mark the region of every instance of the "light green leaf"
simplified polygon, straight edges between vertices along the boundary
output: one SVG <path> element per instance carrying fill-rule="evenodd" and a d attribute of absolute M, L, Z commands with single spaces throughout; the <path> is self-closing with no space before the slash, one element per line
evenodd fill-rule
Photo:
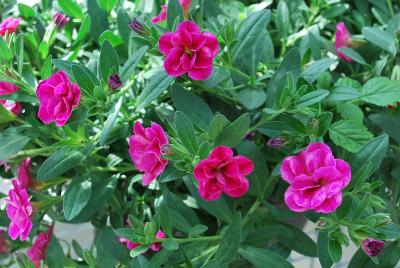
<path fill-rule="evenodd" d="M 363 27 L 362 29 L 362 33 L 365 38 L 366 39 L 370 42 L 395 56 L 397 52 L 397 49 L 395 39 L 393 35 L 377 28 L 373 27 Z"/>
<path fill-rule="evenodd" d="M 184 17 L 183 14 L 183 10 L 181 5 L 179 1 L 177 0 L 170 0 L 168 3 L 167 21 L 168 29 L 173 30 L 175 23 L 179 23 L 178 24 L 183 21 Z"/>
<path fill-rule="evenodd" d="M 362 56 L 361 54 L 360 54 L 355 50 L 351 48 L 343 47 L 339 49 L 342 53 L 356 62 L 360 63 L 361 64 L 365 65 L 367 64 L 365 60 Z"/>
<path fill-rule="evenodd" d="M 329 132 L 330 137 L 335 144 L 342 147 L 351 152 L 356 152 L 360 150 L 363 145 L 364 145 L 373 138 L 373 134 L 371 134 L 365 126 L 354 121 L 348 120 L 341 120 L 331 125 Z"/>
<path fill-rule="evenodd" d="M 311 63 L 311 64 L 306 67 L 302 74 L 302 77 L 310 83 L 311 83 L 317 80 L 321 75 L 323 73 L 329 69 L 336 61 L 335 59 L 328 58 L 324 58 Z"/>
<path fill-rule="evenodd" d="M 121 80 L 124 82 L 128 81 L 130 77 L 131 77 L 135 70 L 137 65 L 143 57 L 148 48 L 148 46 L 143 46 L 136 51 L 131 55 L 129 57 L 121 69 L 120 74 Z"/>
<path fill-rule="evenodd" d="M 236 146 L 247 134 L 249 130 L 250 124 L 250 117 L 247 113 L 242 115 L 237 119 L 233 122 L 231 123 L 225 128 L 223 130 L 218 136 L 215 141 L 215 145 L 223 145 L 227 146 L 232 147 Z"/>
<path fill-rule="evenodd" d="M 30 138 L 25 136 L 14 134 L 16 135 L 1 135 L 0 133 L 0 161 L 5 161 L 7 160 L 23 149 L 28 142 L 29 142 Z"/>
<path fill-rule="evenodd" d="M 371 79 L 363 86 L 361 100 L 370 103 L 380 106 L 386 106 L 394 101 L 400 100 L 400 81 L 392 81 L 385 77 L 376 77 Z"/>
<path fill-rule="evenodd" d="M 71 17 L 73 17 L 79 19 L 83 19 L 84 15 L 83 14 L 82 8 L 77 4 L 75 0 L 58 0 L 58 4 L 60 8 L 64 11 L 64 13 Z"/>
<path fill-rule="evenodd" d="M 100 137 L 100 143 L 101 145 L 105 145 L 109 136 L 117 121 L 119 112 L 121 108 L 123 101 L 124 97 L 122 96 L 115 105 L 114 104 L 113 110 L 108 117 L 104 125 L 102 133 Z"/>
<path fill-rule="evenodd" d="M 327 90 L 316 90 L 300 97 L 296 107 L 305 107 L 310 106 L 321 101 L 329 95 L 329 91 Z"/>

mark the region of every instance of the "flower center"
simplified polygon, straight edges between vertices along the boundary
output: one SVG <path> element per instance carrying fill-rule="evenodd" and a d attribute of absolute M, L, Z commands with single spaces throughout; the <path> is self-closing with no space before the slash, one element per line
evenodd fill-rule
<path fill-rule="evenodd" d="M 191 49 L 187 46 L 184 47 L 184 52 L 189 55 L 190 55 L 191 57 L 192 53 Z"/>

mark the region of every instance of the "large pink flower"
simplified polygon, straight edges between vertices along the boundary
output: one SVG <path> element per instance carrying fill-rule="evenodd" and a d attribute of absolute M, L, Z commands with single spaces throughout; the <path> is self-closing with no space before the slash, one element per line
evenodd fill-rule
<path fill-rule="evenodd" d="M 34 241 L 33 245 L 28 249 L 27 254 L 29 258 L 37 268 L 41 267 L 40 266 L 40 262 L 41 260 L 45 260 L 46 256 L 46 252 L 51 240 L 53 232 L 53 229 L 54 225 L 52 225 L 48 230 L 47 232 L 42 232 L 38 235 Z"/>
<path fill-rule="evenodd" d="M 132 160 L 138 170 L 144 173 L 142 180 L 143 185 L 146 186 L 152 182 L 162 173 L 168 162 L 167 160 L 162 158 L 162 149 L 169 144 L 167 137 L 161 126 L 156 123 L 152 123 L 150 128 L 144 128 L 138 120 L 133 127 L 134 135 L 131 136 L 129 142 L 129 152 Z"/>
<path fill-rule="evenodd" d="M 3 36 L 7 33 L 10 34 L 11 34 L 17 31 L 18 28 L 21 20 L 21 18 L 16 18 L 8 17 L 10 18 L 6 18 L 3 22 L 0 23 L 0 35 Z"/>
<path fill-rule="evenodd" d="M 22 105 L 18 102 L 11 101 L 0 99 L 0 104 L 6 109 L 16 115 L 19 115 L 22 111 Z M 0 95 L 7 95 L 12 94 L 20 89 L 19 88 L 19 87 L 9 82 L 0 82 Z"/>
<path fill-rule="evenodd" d="M 343 22 L 341 22 L 336 25 L 335 42 L 335 48 L 337 53 L 339 57 L 351 63 L 352 59 L 348 57 L 338 49 L 343 48 L 350 47 L 351 43 L 351 36 Z"/>
<path fill-rule="evenodd" d="M 117 240 L 121 243 L 126 244 L 127 248 L 130 250 L 132 250 L 141 245 L 140 243 L 133 242 L 124 238 L 121 237 Z M 151 249 L 156 252 L 160 250 L 162 246 L 162 243 L 158 242 L 155 242 L 150 245 L 150 247 Z M 157 240 L 158 239 L 162 239 L 166 237 L 165 233 L 164 233 L 160 230 L 159 230 L 156 235 Z M 143 253 L 145 253 L 144 251 Z"/>
<path fill-rule="evenodd" d="M 153 18 L 152 21 L 153 24 L 157 24 L 158 23 L 166 20 L 167 18 L 168 7 L 166 5 L 162 5 L 161 7 L 162 9 L 161 13 Z M 182 7 L 185 18 L 186 17 L 189 11 L 192 0 L 180 0 L 180 3 Z"/>
<path fill-rule="evenodd" d="M 248 191 L 249 185 L 249 180 L 245 177 L 252 172 L 254 167 L 252 161 L 242 155 L 234 156 L 231 148 L 224 146 L 217 146 L 211 153 L 208 158 L 203 160 L 198 163 L 194 170 L 194 178 L 198 181 L 199 193 L 201 197 L 208 201 L 212 201 L 217 199 L 224 193 L 232 197 L 241 197 Z"/>
<path fill-rule="evenodd" d="M 31 158 L 28 158 L 24 160 L 24 162 L 20 165 L 19 166 L 17 171 L 18 177 L 18 182 L 22 190 L 23 189 L 28 189 L 31 184 L 32 180 L 30 174 L 30 168 Z"/>
<path fill-rule="evenodd" d="M 281 168 L 281 177 L 290 184 L 289 188 L 285 191 L 285 201 L 287 205 L 292 211 L 301 212 L 312 210 L 322 213 L 329 213 L 335 211 L 342 201 L 342 190 L 348 185 L 351 178 L 351 172 L 349 164 L 343 160 L 339 159 L 335 159 L 328 145 L 321 143 L 312 143 L 298 155 L 286 157 L 283 161 Z"/>
<path fill-rule="evenodd" d="M 11 239 L 15 240 L 19 236 L 22 241 L 27 239 L 32 227 L 32 223 L 31 218 L 33 214 L 33 208 L 29 200 L 29 196 L 26 189 L 21 189 L 16 179 L 12 181 L 13 188 L 9 190 L 8 197 L 6 200 L 7 204 L 7 215 L 11 222 L 10 223 L 8 232 Z"/>
<path fill-rule="evenodd" d="M 39 99 L 40 103 L 38 116 L 43 123 L 48 124 L 55 121 L 57 126 L 63 126 L 68 120 L 74 108 L 76 108 L 80 100 L 80 89 L 76 83 L 71 83 L 66 73 L 62 71 L 59 71 L 51 76 L 49 79 L 41 81 L 38 86 L 36 93 Z"/>
<path fill-rule="evenodd" d="M 202 32 L 196 23 L 189 21 L 185 21 L 180 24 L 175 32 L 165 32 L 160 38 L 158 43 L 160 51 L 166 58 L 164 62 L 164 66 L 167 73 L 172 76 L 178 77 L 186 73 L 194 80 L 205 80 L 211 76 L 213 69 L 213 60 L 218 55 L 219 49 L 219 44 L 217 38 L 212 33 L 206 32 Z"/>

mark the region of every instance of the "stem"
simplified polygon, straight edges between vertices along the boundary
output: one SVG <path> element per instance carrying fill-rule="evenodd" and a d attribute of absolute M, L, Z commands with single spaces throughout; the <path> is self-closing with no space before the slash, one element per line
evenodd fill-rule
<path fill-rule="evenodd" d="M 178 244 L 194 242 L 212 241 L 217 241 L 221 240 L 221 236 L 205 236 L 207 237 L 203 237 L 187 238 L 177 238 L 175 239 Z"/>
<path fill-rule="evenodd" d="M 251 77 L 250 76 L 235 68 L 231 66 L 228 66 L 219 64 L 215 64 L 215 66 L 219 67 L 224 68 L 231 71 L 236 73 L 249 80 L 251 80 Z"/>
<path fill-rule="evenodd" d="M 392 4 L 392 0 L 386 0 L 388 7 L 392 17 L 394 17 L 395 16 Z"/>
<path fill-rule="evenodd" d="M 259 207 L 261 203 L 261 201 L 258 197 L 250 208 L 246 215 L 243 219 L 242 222 L 242 226 L 245 226 L 248 222 L 250 219 L 251 214 L 253 214 Z"/>

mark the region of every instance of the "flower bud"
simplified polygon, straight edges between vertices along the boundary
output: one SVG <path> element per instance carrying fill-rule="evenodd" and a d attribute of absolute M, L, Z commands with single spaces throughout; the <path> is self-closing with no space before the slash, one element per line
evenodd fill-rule
<path fill-rule="evenodd" d="M 362 248 L 365 253 L 369 256 L 374 257 L 379 255 L 383 252 L 382 248 L 384 247 L 385 243 L 382 241 L 375 239 L 371 238 L 367 238 L 362 241 Z"/>
<path fill-rule="evenodd" d="M 53 21 L 56 25 L 59 30 L 63 29 L 65 25 L 69 22 L 69 19 L 65 14 L 58 12 L 53 16 Z"/>
<path fill-rule="evenodd" d="M 122 86 L 122 82 L 119 75 L 117 74 L 112 74 L 114 75 L 110 75 L 108 79 L 108 84 L 109 88 L 114 90 L 117 89 Z"/>
<path fill-rule="evenodd" d="M 267 146 L 271 147 L 272 148 L 278 149 L 284 146 L 285 141 L 284 139 L 280 137 L 276 137 L 276 138 L 269 139 L 267 142 Z"/>
<path fill-rule="evenodd" d="M 135 18 L 134 20 L 129 23 L 129 27 L 138 34 L 141 35 L 145 35 L 145 36 L 149 35 L 149 31 L 139 20 Z"/>
<path fill-rule="evenodd" d="M 255 133 L 254 131 L 250 132 L 245 136 L 246 141 L 247 140 L 252 141 L 254 139 Z"/>

